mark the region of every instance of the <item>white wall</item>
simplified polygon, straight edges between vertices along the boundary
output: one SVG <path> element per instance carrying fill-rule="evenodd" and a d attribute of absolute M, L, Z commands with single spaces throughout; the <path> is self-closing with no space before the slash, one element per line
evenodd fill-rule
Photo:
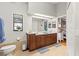
<path fill-rule="evenodd" d="M 56 13 L 55 6 L 49 3 L 45 2 L 31 2 L 30 1 L 29 6 L 28 12 L 33 14 L 34 13 L 44 14 L 47 15 L 52 16 L 56 16 Z"/>
<path fill-rule="evenodd" d="M 74 2 L 74 6 L 75 12 L 74 17 L 76 18 L 74 19 L 75 21 L 74 25 L 75 23 L 75 54 L 79 56 L 79 32 L 78 34 L 79 30 L 79 2 Z"/>
<path fill-rule="evenodd" d="M 78 13 L 79 9 L 79 3 L 75 2 L 71 3 L 67 11 L 67 44 L 68 48 L 69 52 L 68 50 L 69 54 L 70 55 L 78 55 L 79 57 L 79 11 Z"/>
<path fill-rule="evenodd" d="M 69 53 L 69 55 L 72 55 L 73 56 L 76 55 L 76 49 L 79 46 L 79 43 L 78 43 L 79 41 L 78 40 L 79 40 L 79 38 L 76 38 L 77 36 L 75 36 L 76 35 L 76 33 L 78 33 L 78 32 L 76 32 L 76 26 L 78 26 L 78 25 L 76 25 L 76 21 L 79 20 L 79 17 L 77 17 L 78 19 L 76 19 L 76 11 L 79 11 L 76 9 L 75 3 L 71 3 L 68 9 L 67 9 L 67 24 L 66 24 L 66 29 L 67 31 L 66 32 L 67 32 L 67 47 L 68 47 L 68 53 Z M 78 46 L 76 47 L 76 44 L 78 44 Z M 77 22 L 77 24 L 79 24 L 79 22 Z M 79 49 L 77 50 L 77 53 Z M 78 14 L 77 14 L 78 15 Z M 79 27 L 78 27 L 79 28 Z M 79 31 L 79 30 L 78 31 Z M 78 42 L 77 41 L 78 41 Z"/>
<path fill-rule="evenodd" d="M 12 42 L 16 41 L 17 36 L 18 37 L 22 37 L 23 39 L 23 35 L 24 36 L 26 32 L 31 32 L 32 30 L 32 19 L 31 15 L 27 15 L 28 10 L 30 12 L 31 12 L 34 11 L 32 12 L 39 13 L 47 15 L 54 15 L 54 17 L 56 13 L 55 12 L 55 6 L 52 6 L 52 4 L 50 4 L 42 2 L 38 3 L 39 2 L 35 3 L 29 3 L 29 5 L 28 7 L 28 4 L 24 3 L 19 3 L 11 2 L 5 3 L 1 2 L 0 5 L 0 17 L 3 18 L 5 25 L 5 35 L 7 40 L 4 42 Z M 23 32 L 17 32 L 13 31 L 13 13 L 20 14 L 24 15 L 23 16 Z M 29 9 L 27 8 L 29 7 Z"/>
<path fill-rule="evenodd" d="M 66 15 L 67 3 L 68 2 L 61 2 L 56 4 L 52 4 L 47 2 L 30 2 L 28 8 L 29 6 L 28 12 L 33 14 L 33 13 L 46 14 L 44 15 L 55 16 L 59 16 Z"/>
<path fill-rule="evenodd" d="M 3 18 L 5 25 L 5 31 L 6 41 L 4 42 L 12 42 L 16 41 L 16 39 L 19 35 L 19 37 L 23 37 L 24 35 L 27 31 L 31 30 L 32 22 L 31 17 L 29 16 L 27 16 L 27 6 L 29 6 L 25 3 L 4 3 L 6 2 L 2 3 L 1 1 L 0 6 L 0 17 Z M 21 32 L 17 32 L 13 31 L 13 13 L 20 14 L 24 15 L 23 16 L 23 31 Z"/>
<path fill-rule="evenodd" d="M 61 2 L 57 4 L 56 7 L 56 16 L 61 16 L 66 15 L 67 3 L 68 2 L 62 2 L 61 4 Z"/>
<path fill-rule="evenodd" d="M 31 15 L 27 15 L 27 12 L 34 13 L 39 13 L 47 15 L 51 16 L 49 15 L 54 16 L 56 16 L 56 6 L 53 5 L 45 2 L 35 2 L 37 3 L 33 2 L 34 3 L 30 2 L 28 7 L 27 3 L 26 5 L 26 3 L 19 3 L 11 2 L 5 3 L 1 2 L 0 5 L 0 17 L 2 17 L 4 21 L 5 25 L 5 35 L 7 40 L 4 42 L 12 42 L 16 41 L 17 36 L 18 37 L 22 37 L 23 39 L 23 35 L 24 36 L 26 32 L 31 32 L 32 30 L 32 19 Z M 24 15 L 23 16 L 23 32 L 17 32 L 13 31 L 13 13 L 20 14 Z M 29 6 L 29 9 L 28 8 Z"/>

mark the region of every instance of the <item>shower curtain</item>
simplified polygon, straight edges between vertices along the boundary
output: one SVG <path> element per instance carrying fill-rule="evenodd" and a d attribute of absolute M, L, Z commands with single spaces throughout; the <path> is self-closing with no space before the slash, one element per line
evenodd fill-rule
<path fill-rule="evenodd" d="M 2 19 L 0 17 L 0 43 L 4 42 L 5 41 L 5 37 L 4 28 L 4 23 Z"/>

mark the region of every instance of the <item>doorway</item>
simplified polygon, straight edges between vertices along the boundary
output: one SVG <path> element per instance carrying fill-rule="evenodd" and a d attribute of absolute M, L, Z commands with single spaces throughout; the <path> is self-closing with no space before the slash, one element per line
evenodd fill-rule
<path fill-rule="evenodd" d="M 61 45 L 62 44 L 66 46 L 66 40 L 67 42 L 66 35 L 66 16 L 61 16 L 63 17 L 59 17 L 58 20 L 58 34 L 57 32 L 58 36 L 58 41 Z"/>

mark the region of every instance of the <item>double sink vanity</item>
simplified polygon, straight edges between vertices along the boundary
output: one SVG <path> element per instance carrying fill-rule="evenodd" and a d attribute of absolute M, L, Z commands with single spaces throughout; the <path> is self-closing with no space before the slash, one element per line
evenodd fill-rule
<path fill-rule="evenodd" d="M 33 33 L 29 33 L 31 34 L 27 34 L 27 39 L 28 45 L 27 46 L 29 51 L 31 51 L 39 48 L 53 44 L 57 42 L 57 33 L 39 33 L 37 34 Z"/>

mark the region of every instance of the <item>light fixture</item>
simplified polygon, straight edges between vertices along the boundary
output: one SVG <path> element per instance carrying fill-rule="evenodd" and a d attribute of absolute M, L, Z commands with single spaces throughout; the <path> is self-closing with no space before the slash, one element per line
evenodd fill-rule
<path fill-rule="evenodd" d="M 55 17 L 51 16 L 50 16 L 42 14 L 34 13 L 32 17 L 36 17 L 41 18 L 39 17 L 47 18 L 51 19 Z"/>

